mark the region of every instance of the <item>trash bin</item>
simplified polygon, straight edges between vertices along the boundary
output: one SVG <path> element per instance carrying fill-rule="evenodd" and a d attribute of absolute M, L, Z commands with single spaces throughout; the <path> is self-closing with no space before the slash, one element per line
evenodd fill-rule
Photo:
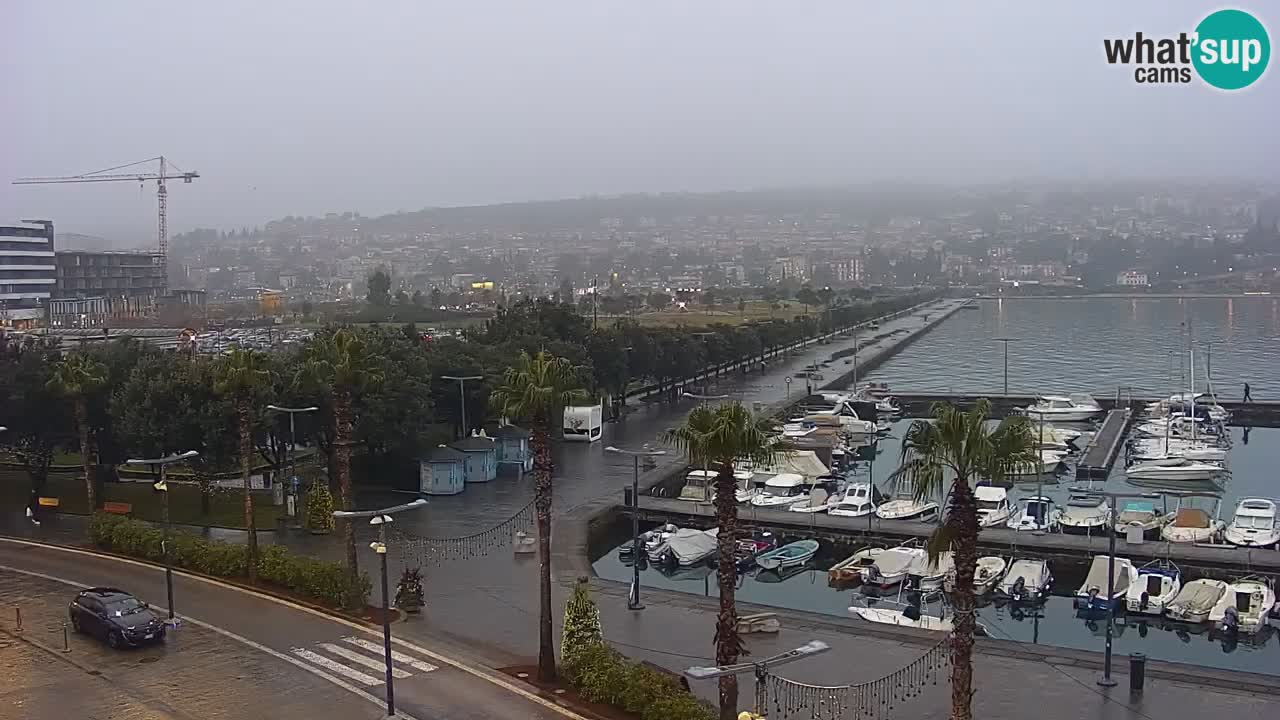
<path fill-rule="evenodd" d="M 1142 653 L 1132 653 L 1130 656 L 1130 669 L 1129 676 L 1131 693 L 1141 693 L 1143 689 L 1145 677 L 1145 664 L 1148 657 Z"/>
<path fill-rule="evenodd" d="M 632 487 L 624 487 L 624 506 L 630 508 L 635 506 L 633 499 Z"/>

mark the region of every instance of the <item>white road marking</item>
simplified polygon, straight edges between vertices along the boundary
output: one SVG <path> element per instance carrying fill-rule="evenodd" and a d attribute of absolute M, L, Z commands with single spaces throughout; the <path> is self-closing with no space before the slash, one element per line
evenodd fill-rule
<path fill-rule="evenodd" d="M 393 660 L 410 666 L 423 672 L 431 672 L 437 670 L 437 666 L 422 661 L 409 655 L 393 650 L 392 655 Z M 362 638 L 351 636 L 343 638 L 344 641 L 362 648 L 376 652 L 380 654 L 385 651 L 383 647 Z"/>
<path fill-rule="evenodd" d="M 384 682 L 382 678 L 371 676 L 358 671 L 324 656 L 307 649 L 294 647 L 290 651 L 295 655 L 323 668 L 368 686 L 380 685 Z"/>
<path fill-rule="evenodd" d="M 372 694 L 340 678 L 329 674 L 296 658 L 268 647 L 232 632 L 185 615 L 182 620 L 241 643 L 249 647 L 277 658 L 350 692 L 379 707 L 385 707 L 385 699 Z M 72 580 L 33 571 L 0 565 L 0 570 L 8 571 L 39 578 L 79 588 L 92 587 L 91 583 Z M 408 720 L 417 720 L 412 716 L 398 709 L 397 715 Z M 153 607 L 164 613 L 167 608 L 153 604 Z M 29 543 L 44 547 L 52 547 L 36 543 Z M 143 562 L 134 564 L 146 566 Z"/>
<path fill-rule="evenodd" d="M 360 665 L 385 673 L 385 662 L 381 657 L 377 660 L 332 643 L 320 643 L 319 646 L 329 653 L 340 656 Z M 392 672 L 394 678 L 407 678 L 413 675 L 397 667 L 393 663 Z"/>

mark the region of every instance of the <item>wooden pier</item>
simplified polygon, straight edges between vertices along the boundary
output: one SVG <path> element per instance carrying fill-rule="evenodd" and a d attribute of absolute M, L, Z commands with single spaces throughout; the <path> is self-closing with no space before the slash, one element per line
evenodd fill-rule
<path fill-rule="evenodd" d="M 788 535 L 850 543 L 889 545 L 930 536 L 937 527 L 934 523 L 830 516 L 824 513 L 810 514 L 746 506 L 739 508 L 739 525 L 768 529 Z M 1140 563 L 1153 559 L 1168 559 L 1182 566 L 1229 576 L 1254 573 L 1280 576 L 1280 551 L 1272 549 L 1251 549 L 1225 545 L 1203 545 L 1149 541 L 1130 544 L 1122 535 L 1116 538 L 1116 555 Z M 979 547 L 1002 555 L 1019 554 L 1080 560 L 1108 552 L 1109 539 L 1105 533 L 1091 536 L 1050 533 L 1021 532 L 1005 528 L 984 528 L 979 537 Z M 653 522 L 672 522 L 680 526 L 711 527 L 715 525 L 715 511 L 711 504 L 643 496 L 640 510 L 642 519 Z M 620 504 L 614 510 L 620 515 L 630 510 Z"/>
<path fill-rule="evenodd" d="M 1076 467 L 1076 479 L 1080 481 L 1105 480 L 1108 476 L 1125 438 L 1132 414 L 1129 409 L 1113 409 L 1108 412 L 1101 426 L 1084 449 L 1081 458 Z"/>

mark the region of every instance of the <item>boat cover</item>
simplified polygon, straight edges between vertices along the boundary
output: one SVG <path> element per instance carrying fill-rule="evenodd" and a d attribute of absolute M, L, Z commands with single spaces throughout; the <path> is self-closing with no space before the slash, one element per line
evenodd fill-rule
<path fill-rule="evenodd" d="M 809 494 L 807 501 L 803 502 L 803 507 L 811 509 L 822 508 L 827 506 L 829 499 L 829 494 L 822 488 L 815 487 Z"/>
<path fill-rule="evenodd" d="M 667 545 L 678 560 L 684 562 L 694 561 L 707 556 L 715 550 L 717 529 L 713 529 L 705 531 L 682 529 L 667 539 Z"/>
<path fill-rule="evenodd" d="M 1183 609 L 1186 614 L 1199 614 L 1208 613 L 1219 600 L 1223 592 L 1222 587 L 1196 581 L 1192 581 L 1183 586 L 1171 605 Z"/>
<path fill-rule="evenodd" d="M 921 552 L 912 562 L 909 570 L 909 574 L 927 577 L 933 577 L 951 572 L 955 567 L 952 552 L 945 552 L 938 558 L 936 563 L 930 563 L 927 552 Z"/>
<path fill-rule="evenodd" d="M 1209 528 L 1211 521 L 1210 517 L 1207 512 L 1201 509 L 1193 508 L 1178 509 L 1173 525 L 1177 527 L 1188 528 Z"/>
<path fill-rule="evenodd" d="M 1039 591 L 1044 571 L 1044 561 L 1027 559 L 1020 559 L 1013 563 L 1005 577 L 1001 582 L 1001 587 L 1007 591 L 1014 586 L 1018 578 L 1022 577 L 1026 588 Z"/>
<path fill-rule="evenodd" d="M 802 450 L 795 451 L 788 451 L 780 454 L 770 471 L 777 473 L 792 473 L 801 475 L 811 482 L 817 478 L 829 474 L 829 468 L 819 459 L 814 451 Z"/>
<path fill-rule="evenodd" d="M 1091 565 L 1082 589 L 1085 594 L 1092 588 L 1098 588 L 1100 597 L 1107 591 L 1107 570 L 1109 561 L 1107 556 L 1096 556 Z M 1129 575 L 1126 571 L 1126 565 L 1117 559 L 1114 568 L 1114 590 L 1117 595 L 1124 595 L 1128 590 Z"/>
<path fill-rule="evenodd" d="M 881 574 L 887 576 L 896 576 L 906 573 L 915 561 L 917 557 L 924 554 L 923 550 L 906 548 L 893 548 L 887 550 L 876 557 L 874 564 Z"/>

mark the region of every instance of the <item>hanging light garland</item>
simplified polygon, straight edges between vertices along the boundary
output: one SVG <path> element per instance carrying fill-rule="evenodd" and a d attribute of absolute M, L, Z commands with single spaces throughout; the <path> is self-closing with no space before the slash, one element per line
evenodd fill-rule
<path fill-rule="evenodd" d="M 531 501 L 512 516 L 498 525 L 470 535 L 448 538 L 427 538 L 395 530 L 391 531 L 394 537 L 393 547 L 399 549 L 401 560 L 408 566 L 437 566 L 447 561 L 473 559 L 490 554 L 493 550 L 513 546 L 517 532 L 531 530 L 535 516 L 534 502 Z"/>
<path fill-rule="evenodd" d="M 773 712 L 768 715 L 773 720 L 796 717 L 811 720 L 884 719 L 889 717 L 896 706 L 921 694 L 928 685 L 937 685 L 939 676 L 943 676 L 950 664 L 951 638 L 949 636 L 910 664 L 887 676 L 865 683 L 837 686 L 820 686 L 801 683 L 769 674 L 766 680 L 773 704 Z"/>

